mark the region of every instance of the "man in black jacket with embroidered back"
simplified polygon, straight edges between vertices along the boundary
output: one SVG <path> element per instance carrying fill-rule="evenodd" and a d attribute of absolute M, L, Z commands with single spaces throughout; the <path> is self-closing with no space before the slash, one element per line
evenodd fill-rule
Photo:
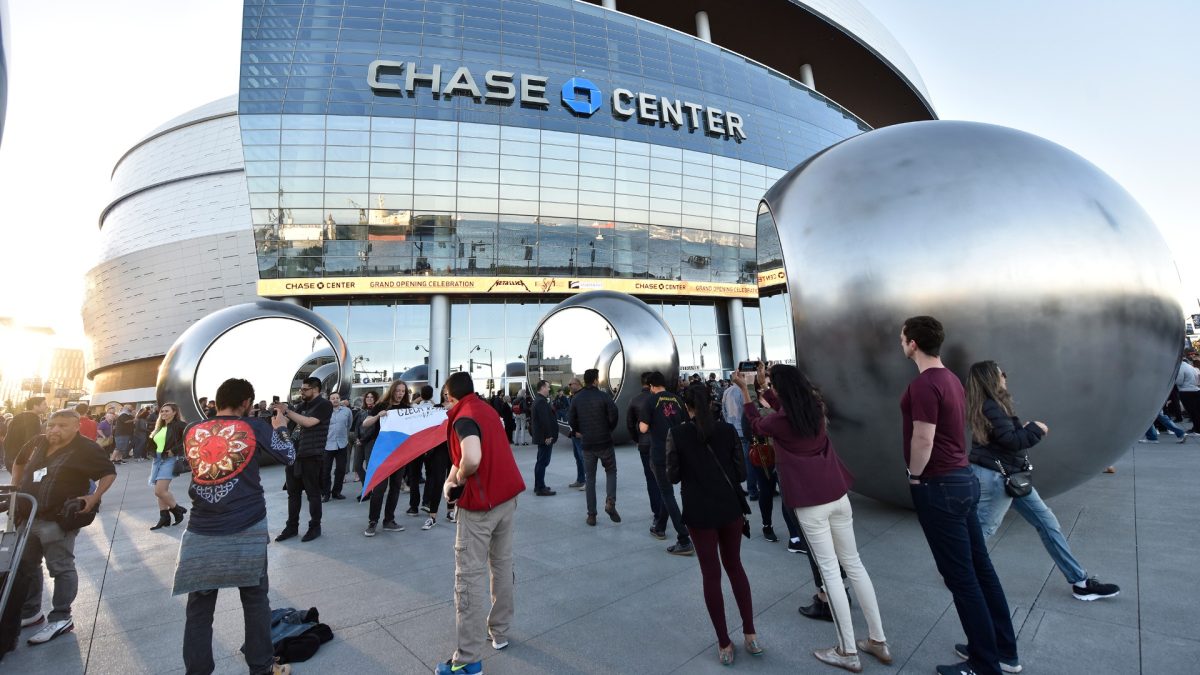
<path fill-rule="evenodd" d="M 584 387 L 573 397 L 568 416 L 568 422 L 573 434 L 581 440 L 586 476 L 587 524 L 593 527 L 596 523 L 596 491 L 597 459 L 602 465 L 606 474 L 606 502 L 605 511 L 613 522 L 620 522 L 620 517 L 615 508 L 617 472 L 612 434 L 618 422 L 618 412 L 611 394 L 597 388 L 599 372 L 596 368 L 584 371 Z"/>
<path fill-rule="evenodd" d="M 546 380 L 541 380 L 537 383 L 530 418 L 530 435 L 537 447 L 537 456 L 535 466 L 535 496 L 552 496 L 557 493 L 547 487 L 545 481 L 545 472 L 551 458 L 552 447 L 559 433 L 558 423 L 553 409 L 548 398 L 551 384 Z"/>

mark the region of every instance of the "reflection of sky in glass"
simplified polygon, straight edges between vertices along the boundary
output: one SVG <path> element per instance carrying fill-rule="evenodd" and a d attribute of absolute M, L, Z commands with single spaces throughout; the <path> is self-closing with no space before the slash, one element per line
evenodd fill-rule
<path fill-rule="evenodd" d="M 195 390 L 197 397 L 214 398 L 217 388 L 224 380 L 234 377 L 250 380 L 255 389 L 256 400 L 268 400 L 277 395 L 286 400 L 293 377 L 311 353 L 329 345 L 313 328 L 300 322 L 283 318 L 266 318 L 251 321 L 235 327 L 220 337 L 206 352 L 196 371 Z"/>

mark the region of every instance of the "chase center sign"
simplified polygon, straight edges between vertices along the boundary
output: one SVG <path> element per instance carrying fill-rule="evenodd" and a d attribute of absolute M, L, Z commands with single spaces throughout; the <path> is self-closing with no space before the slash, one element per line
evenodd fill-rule
<path fill-rule="evenodd" d="M 443 84 L 443 67 L 434 64 L 428 72 L 419 71 L 415 62 L 376 60 L 369 64 L 367 77 L 370 88 L 377 94 L 414 97 L 419 87 L 429 87 L 434 98 L 468 96 L 478 102 L 506 103 L 547 108 L 551 103 L 545 96 L 550 85 L 548 77 L 495 70 L 489 70 L 484 75 L 482 88 L 467 67 L 458 67 Z M 627 120 L 636 117 L 639 122 L 682 129 L 685 125 L 691 131 L 702 129 L 708 135 L 739 141 L 747 138 L 743 127 L 744 121 L 740 114 L 686 101 L 616 87 L 609 97 L 612 113 L 617 119 Z M 564 82 L 560 89 L 562 103 L 576 115 L 589 117 L 601 107 L 604 96 L 595 84 L 583 77 L 573 77 Z"/>

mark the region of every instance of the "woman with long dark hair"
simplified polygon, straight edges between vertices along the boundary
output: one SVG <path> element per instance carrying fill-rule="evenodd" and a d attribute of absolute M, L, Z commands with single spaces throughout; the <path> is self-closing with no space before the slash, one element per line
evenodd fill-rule
<path fill-rule="evenodd" d="M 159 506 L 160 518 L 156 525 L 149 529 L 154 530 L 160 529 L 168 525 L 179 525 L 188 509 L 178 505 L 170 489 L 170 483 L 174 476 L 174 468 L 178 459 L 183 456 L 183 442 L 186 425 L 176 404 L 168 402 L 160 406 L 158 418 L 150 437 L 156 452 L 149 481 Z"/>
<path fill-rule="evenodd" d="M 750 584 L 740 560 L 741 537 L 746 524 L 745 512 L 749 509 L 739 484 L 745 480 L 745 464 L 740 440 L 734 427 L 713 417 L 709 388 L 702 384 L 693 384 L 684 393 L 683 398 L 690 420 L 670 430 L 666 444 L 666 464 L 668 480 L 680 484 L 683 504 L 682 521 L 687 527 L 701 568 L 705 603 L 718 639 L 718 660 L 723 665 L 732 665 L 734 657 L 734 647 L 728 635 L 721 587 L 722 565 L 729 578 L 742 621 L 745 650 L 755 656 L 763 654 L 755 632 Z"/>
<path fill-rule="evenodd" d="M 873 584 L 858 555 L 848 494 L 853 479 L 835 451 L 826 431 L 824 403 L 806 376 L 795 366 L 776 364 L 768 371 L 760 364 L 758 377 L 762 400 L 777 412 L 763 418 L 754 405 L 748 403 L 744 408 L 755 434 L 770 437 L 773 441 L 786 506 L 794 509 L 820 573 L 838 635 L 837 646 L 813 651 L 814 656 L 822 662 L 858 673 L 862 668 L 857 651 L 870 653 L 887 665 L 893 661 L 885 638 Z M 849 579 L 866 619 L 870 639 L 855 641 L 848 597 L 841 581 L 839 564 Z M 736 372 L 733 377 L 736 385 L 743 389 L 746 401 L 750 401 L 744 374 Z"/>
<path fill-rule="evenodd" d="M 353 429 L 355 440 L 355 445 L 351 460 L 351 475 L 348 482 L 359 482 L 365 477 L 365 458 L 373 444 L 378 432 L 378 427 L 370 428 L 363 428 L 362 423 L 369 416 L 378 402 L 378 394 L 374 391 L 368 391 L 363 395 L 361 407 L 356 411 Z"/>
<path fill-rule="evenodd" d="M 1049 431 L 1044 422 L 1034 421 L 1022 425 L 1015 415 L 1013 401 L 1007 387 L 1007 376 L 995 361 L 983 361 L 971 365 L 967 380 L 967 420 L 973 443 L 970 455 L 970 469 L 981 485 L 977 514 L 984 536 L 988 537 L 996 532 L 1010 506 L 1015 507 L 1018 513 L 1036 529 L 1047 552 L 1071 586 L 1074 597 L 1086 601 L 1116 596 L 1119 592 L 1117 585 L 1102 583 L 1088 574 L 1071 552 L 1057 518 L 1031 485 L 1026 495 L 1013 497 L 1006 488 L 1006 475 L 1032 470 L 1027 451 L 1041 440 Z"/>
<path fill-rule="evenodd" d="M 369 523 L 363 536 L 371 537 L 375 536 L 381 512 L 384 517 L 383 530 L 395 532 L 404 531 L 404 527 L 395 521 L 395 512 L 400 496 L 405 469 L 401 467 L 370 492 Z M 371 410 L 371 414 L 364 418 L 362 425 L 363 431 L 373 433 L 370 443 L 371 447 L 364 452 L 366 465 L 369 465 L 371 451 L 378 434 L 380 419 L 387 416 L 388 411 L 411 408 L 409 387 L 404 381 L 397 379 L 392 382 L 382 400 Z M 366 481 L 365 472 L 362 479 Z"/>

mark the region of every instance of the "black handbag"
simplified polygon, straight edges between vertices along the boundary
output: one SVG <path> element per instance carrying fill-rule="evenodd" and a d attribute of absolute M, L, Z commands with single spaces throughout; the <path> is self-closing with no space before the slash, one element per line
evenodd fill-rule
<path fill-rule="evenodd" d="M 995 460 L 1000 473 L 1004 478 L 1004 484 L 1006 493 L 1014 498 L 1018 498 L 1026 496 L 1030 494 L 1033 488 L 1032 475 L 1032 466 L 1027 460 L 1022 469 L 1016 472 L 1008 472 L 1000 460 Z"/>
<path fill-rule="evenodd" d="M 91 524 L 95 519 L 100 507 L 99 501 L 95 508 L 88 512 L 81 512 L 85 505 L 84 499 L 76 498 L 66 501 L 54 519 L 64 531 L 78 530 Z"/>

